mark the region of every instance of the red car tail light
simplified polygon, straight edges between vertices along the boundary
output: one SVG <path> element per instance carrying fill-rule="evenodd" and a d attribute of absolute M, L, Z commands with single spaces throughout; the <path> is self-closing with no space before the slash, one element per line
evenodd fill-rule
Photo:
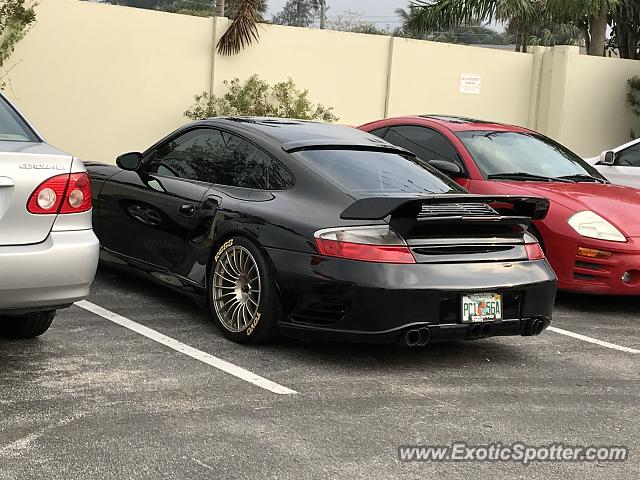
<path fill-rule="evenodd" d="M 337 228 L 322 230 L 315 233 L 316 244 L 321 255 L 361 261 L 384 263 L 415 264 L 415 259 L 403 239 L 387 226 L 368 226 L 364 227 L 353 227 Z"/>
<path fill-rule="evenodd" d="M 539 243 L 535 242 L 536 243 L 529 243 L 525 244 L 525 246 L 529 260 L 540 260 L 545 258 L 545 255 Z"/>
<path fill-rule="evenodd" d="M 88 174 L 84 173 L 63 174 L 55 176 L 48 179 L 38 186 L 31 195 L 27 204 L 27 210 L 33 214 L 56 214 L 79 213 L 87 211 L 91 209 L 92 205 L 90 180 Z"/>

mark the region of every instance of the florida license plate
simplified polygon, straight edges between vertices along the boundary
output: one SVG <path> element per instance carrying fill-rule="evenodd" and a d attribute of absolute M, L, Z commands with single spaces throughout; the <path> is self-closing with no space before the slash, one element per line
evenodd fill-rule
<path fill-rule="evenodd" d="M 494 293 L 486 293 L 482 294 L 462 295 L 462 322 L 467 323 L 486 322 L 502 320 L 502 295 Z"/>

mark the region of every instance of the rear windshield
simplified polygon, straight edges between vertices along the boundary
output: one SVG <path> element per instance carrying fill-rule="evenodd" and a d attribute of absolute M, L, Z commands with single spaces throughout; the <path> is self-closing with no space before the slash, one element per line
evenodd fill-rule
<path fill-rule="evenodd" d="M 421 193 L 436 194 L 465 192 L 461 187 L 417 158 L 394 153 L 371 151 L 349 150 L 308 150 L 294 153 L 293 155 L 304 160 L 320 173 L 335 183 L 348 193 L 382 195 L 408 193 Z"/>
<path fill-rule="evenodd" d="M 1 96 L 0 98 L 0 141 L 8 141 L 31 142 L 38 141 L 36 136 L 15 111 Z"/>

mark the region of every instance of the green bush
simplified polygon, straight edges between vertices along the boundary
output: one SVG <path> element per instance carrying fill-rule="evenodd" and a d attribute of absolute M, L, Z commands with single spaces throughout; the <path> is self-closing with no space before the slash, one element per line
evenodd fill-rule
<path fill-rule="evenodd" d="M 318 120 L 331 123 L 339 119 L 333 114 L 333 108 L 318 104 L 313 104 L 308 98 L 309 90 L 298 90 L 292 79 L 272 85 L 260 79 L 256 74 L 243 83 L 238 78 L 223 82 L 228 91 L 222 96 L 210 95 L 205 92 L 195 96 L 195 102 L 183 115 L 189 119 L 196 120 L 222 116 L 251 116 L 288 118 L 308 120 Z"/>
<path fill-rule="evenodd" d="M 9 58 L 13 52 L 17 43 L 24 38 L 29 28 L 36 21 L 36 16 L 33 4 L 26 4 L 24 0 L 0 0 L 0 88 L 4 88 L 7 71 L 5 63 Z"/>

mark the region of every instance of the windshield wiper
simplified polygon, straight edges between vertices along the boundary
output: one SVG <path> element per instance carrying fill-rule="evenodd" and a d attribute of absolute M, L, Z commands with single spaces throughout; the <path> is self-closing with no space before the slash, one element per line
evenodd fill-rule
<path fill-rule="evenodd" d="M 570 175 L 558 177 L 560 179 L 571 180 L 575 182 L 584 182 L 605 183 L 609 183 L 604 180 L 587 174 L 573 174 L 575 175 Z"/>
<path fill-rule="evenodd" d="M 519 180 L 526 180 L 539 181 L 554 182 L 575 183 L 572 179 L 568 178 L 561 178 L 549 177 L 531 174 L 524 172 L 516 172 L 512 173 L 505 173 L 490 175 L 486 178 L 490 179 Z"/>

